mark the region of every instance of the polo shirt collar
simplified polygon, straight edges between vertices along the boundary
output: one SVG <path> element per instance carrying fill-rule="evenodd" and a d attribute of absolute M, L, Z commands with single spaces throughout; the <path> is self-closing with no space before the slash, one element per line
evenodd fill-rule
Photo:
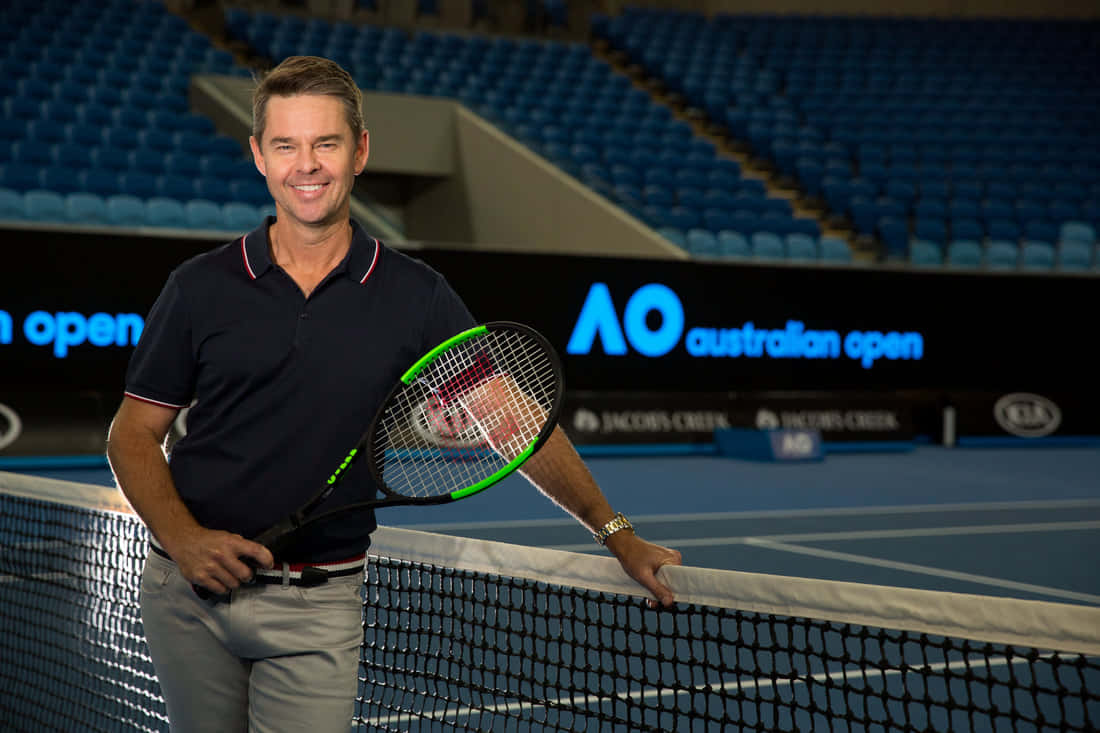
<path fill-rule="evenodd" d="M 366 233 L 353 218 L 350 222 L 353 232 L 351 245 L 348 254 L 335 268 L 335 272 L 342 272 L 364 285 L 376 268 L 381 255 L 382 245 L 380 241 Z M 275 221 L 275 217 L 268 216 L 260 227 L 244 236 L 239 243 L 244 271 L 250 280 L 256 280 L 275 266 L 270 256 L 268 234 L 269 228 Z"/>

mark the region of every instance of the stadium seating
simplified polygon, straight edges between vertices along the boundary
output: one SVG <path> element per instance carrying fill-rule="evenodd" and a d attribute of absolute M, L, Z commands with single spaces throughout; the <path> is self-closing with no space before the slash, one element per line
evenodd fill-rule
<path fill-rule="evenodd" d="M 730 138 L 799 186 L 800 194 L 825 206 L 828 217 L 847 222 L 858 235 L 878 238 L 888 259 L 924 260 L 933 253 L 923 242 L 949 248 L 948 264 L 975 267 L 975 246 L 949 247 L 956 240 L 987 248 L 986 262 L 994 267 L 1046 268 L 1048 248 L 1028 245 L 1064 241 L 1077 223 L 1096 230 L 1100 223 L 1100 93 L 1090 72 L 1100 61 L 1093 39 L 1096 25 L 1032 20 L 962 20 L 721 14 L 709 18 L 697 13 L 631 7 L 615 17 L 597 16 L 592 30 L 714 123 L 724 127 Z M 1063 258 L 1067 267 L 1076 267 L 1078 251 L 1071 248 Z"/>
<path fill-rule="evenodd" d="M 878 241 L 887 260 L 923 265 L 1077 271 L 1092 269 L 1100 218 L 1100 93 L 1088 71 L 1100 61 L 1088 26 L 1043 21 L 919 20 L 902 18 L 718 15 L 629 8 L 614 18 L 595 17 L 592 29 L 682 100 L 689 111 L 725 128 L 730 139 L 796 186 L 796 199 L 831 223 L 844 222 L 863 239 Z M 231 8 L 224 13 L 228 36 L 275 62 L 291 54 L 322 54 L 342 63 L 365 89 L 456 98 L 693 255 L 851 263 L 853 250 L 760 179 L 621 72 L 582 44 L 369 26 Z M 69 3 L 11 0 L 0 12 L 8 48 L 0 57 L 0 190 L 0 217 L 134 225 L 251 230 L 271 198 L 238 141 L 219 134 L 210 119 L 189 112 L 186 89 L 194 72 L 251 73 L 160 3 L 86 0 Z"/>
<path fill-rule="evenodd" d="M 225 159 L 220 184 L 243 178 L 254 184 L 257 174 L 246 168 L 240 144 L 217 134 L 211 120 L 189 113 L 187 97 L 190 74 L 205 72 L 246 75 L 251 72 L 235 65 L 230 53 L 217 48 L 161 3 L 120 0 L 79 0 L 62 4 L 37 0 L 9 0 L 0 11 L 6 36 L 6 53 L 0 55 L 0 106 L 4 111 L 0 149 L 0 185 L 21 197 L 24 215 L 39 221 L 64 221 L 91 224 L 157 225 L 180 220 L 166 214 L 195 196 L 193 185 L 182 185 L 175 175 L 200 179 L 197 171 L 173 169 L 184 143 L 192 146 L 185 153 Z M 152 219 L 138 218 L 132 201 L 111 204 L 108 200 L 122 194 L 138 199 Z M 175 204 L 159 204 L 146 210 L 143 202 L 157 198 L 172 198 Z M 234 190 L 226 188 L 218 206 L 233 201 Z M 5 205 L 12 208 L 17 202 L 8 194 Z"/>

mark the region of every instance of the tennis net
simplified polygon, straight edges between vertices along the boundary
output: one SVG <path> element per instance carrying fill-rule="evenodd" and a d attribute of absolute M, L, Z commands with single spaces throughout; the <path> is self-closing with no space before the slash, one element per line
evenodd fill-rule
<path fill-rule="evenodd" d="M 691 568 L 666 568 L 662 575 L 678 594 L 675 609 L 650 610 L 613 559 L 382 527 L 374 537 L 364 592 L 364 632 L 354 730 L 664 730 L 1095 730 L 1100 723 L 1100 608 Z M 147 533 L 115 491 L 0 472 L 0 653 L 0 730 L 167 730 L 167 720 L 142 634 L 137 604 L 137 582 L 147 549 Z"/>

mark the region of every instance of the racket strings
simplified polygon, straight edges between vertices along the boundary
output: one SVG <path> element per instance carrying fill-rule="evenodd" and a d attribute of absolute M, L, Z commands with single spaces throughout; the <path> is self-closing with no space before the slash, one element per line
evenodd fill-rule
<path fill-rule="evenodd" d="M 553 362 L 538 341 L 520 330 L 491 330 L 438 355 L 413 381 L 394 396 L 384 413 L 374 458 L 388 487 L 399 494 L 419 498 L 447 495 L 475 484 L 501 470 L 537 440 L 560 388 Z"/>

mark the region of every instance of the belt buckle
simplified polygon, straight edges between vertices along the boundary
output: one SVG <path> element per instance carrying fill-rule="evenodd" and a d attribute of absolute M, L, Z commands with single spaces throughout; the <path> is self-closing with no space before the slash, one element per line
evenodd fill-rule
<path fill-rule="evenodd" d="M 327 583 L 329 576 L 329 571 L 322 568 L 307 566 L 301 570 L 299 585 L 303 587 L 315 587 Z"/>

